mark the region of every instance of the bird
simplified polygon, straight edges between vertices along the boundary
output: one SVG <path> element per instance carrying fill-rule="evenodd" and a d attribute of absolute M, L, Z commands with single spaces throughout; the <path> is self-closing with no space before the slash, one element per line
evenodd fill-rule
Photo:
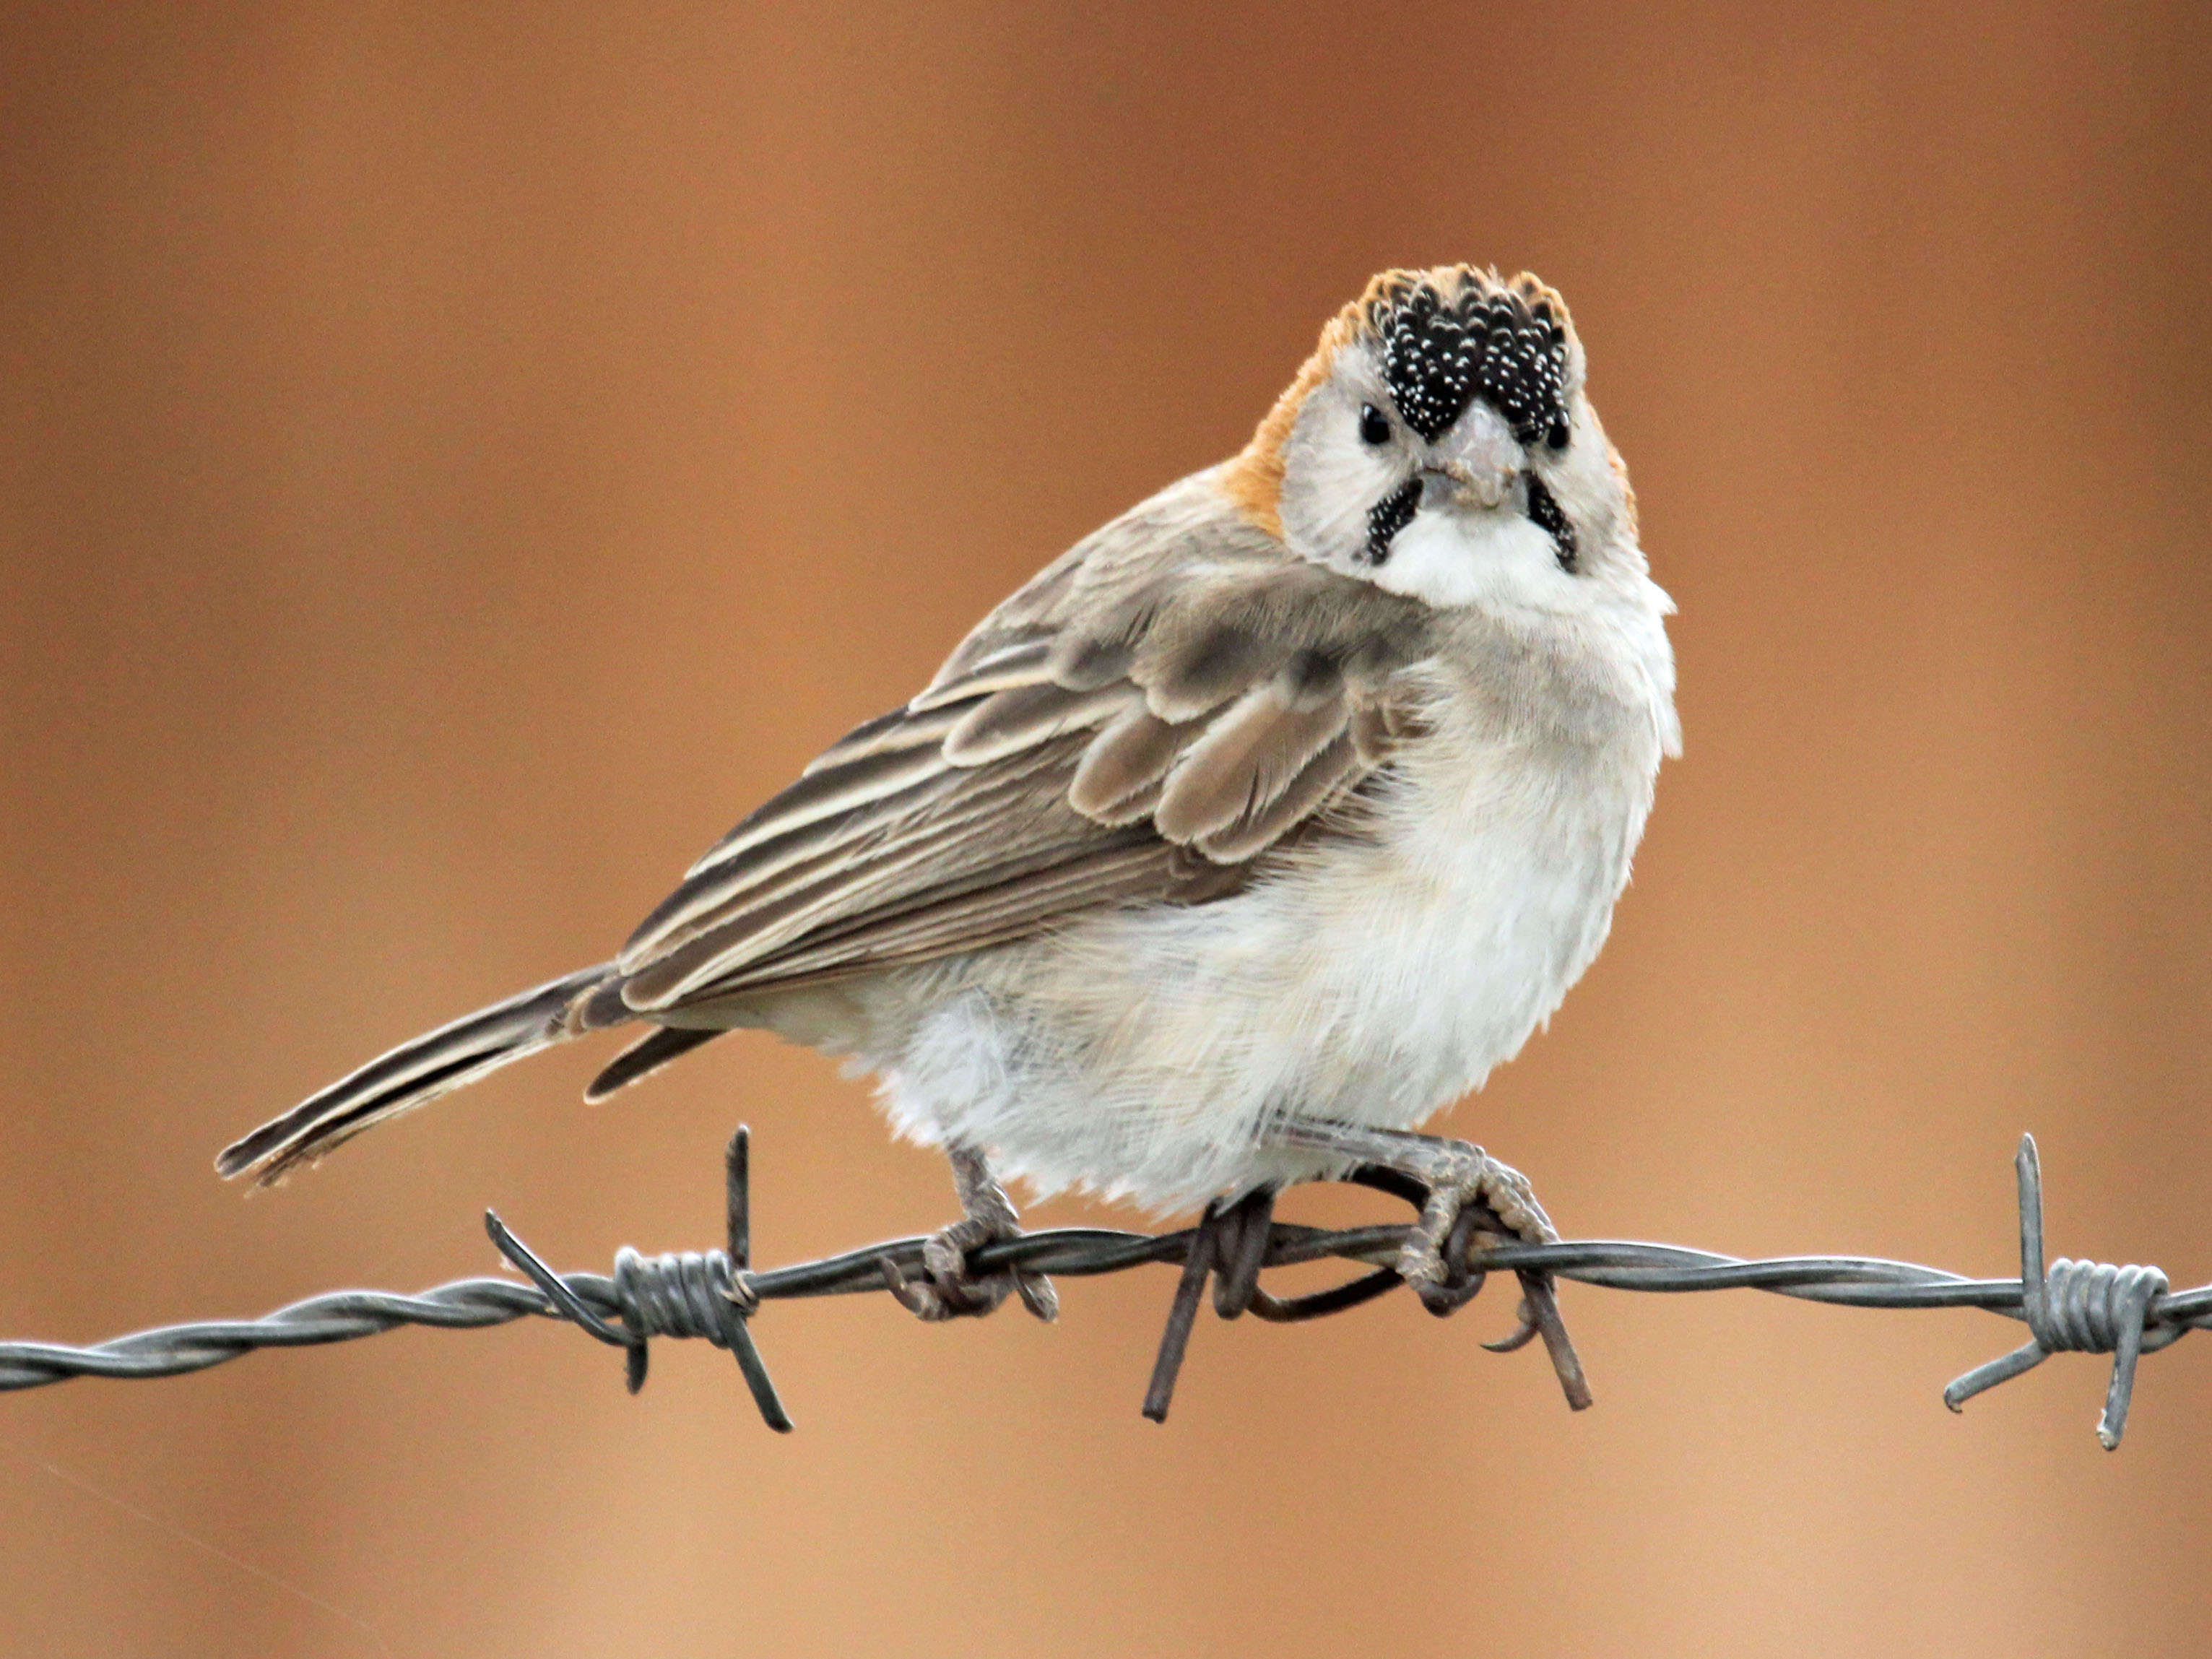
<path fill-rule="evenodd" d="M 705 853 L 609 960 L 550 981 L 400 1045 L 234 1142 L 216 1168 L 270 1183 L 361 1133 L 538 1051 L 618 1026 L 638 1031 L 585 1091 L 599 1101 L 732 1029 L 763 1029 L 872 1073 L 891 1129 L 948 1155 L 963 1217 L 930 1238 L 923 1280 L 891 1286 L 925 1320 L 992 1311 L 1012 1292 L 1042 1318 L 1057 1311 L 1050 1281 L 1030 1271 L 970 1272 L 969 1253 L 1019 1231 L 1006 1180 L 1040 1195 L 1078 1189 L 1164 1213 L 1363 1170 L 1393 1172 L 1422 1194 L 1396 1268 L 1424 1297 L 1445 1295 L 1445 1241 L 1464 1209 L 1480 1202 L 1522 1240 L 1558 1237 L 1527 1179 L 1474 1145 L 1417 1131 L 1525 1045 L 1601 949 L 1650 810 L 1661 762 L 1680 753 L 1668 596 L 1650 578 L 1626 471 L 1588 398 L 1586 356 L 1562 298 L 1534 276 L 1460 264 L 1384 270 L 1338 313 L 1240 453 L 1164 488 L 1071 547 L 986 616 L 911 701 L 851 730 Z"/>

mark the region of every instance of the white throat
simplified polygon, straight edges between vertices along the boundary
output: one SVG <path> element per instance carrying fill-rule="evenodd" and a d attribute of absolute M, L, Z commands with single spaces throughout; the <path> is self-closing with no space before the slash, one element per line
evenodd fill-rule
<path fill-rule="evenodd" d="M 1501 611 L 1531 610 L 1554 611 L 1579 609 L 1579 580 L 1560 568 L 1552 537 L 1528 518 L 1510 510 L 1431 509 L 1422 511 L 1392 541 L 1389 558 L 1377 568 L 1360 573 L 1380 587 L 1442 608 L 1478 607 Z"/>

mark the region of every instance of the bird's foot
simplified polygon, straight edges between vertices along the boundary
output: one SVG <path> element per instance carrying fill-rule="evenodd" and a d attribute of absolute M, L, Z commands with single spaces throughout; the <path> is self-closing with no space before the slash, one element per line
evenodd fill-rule
<path fill-rule="evenodd" d="M 1411 1285 L 1431 1313 L 1447 1316 L 1479 1293 L 1486 1276 L 1468 1265 L 1472 1252 L 1496 1245 L 1557 1243 L 1559 1238 L 1526 1178 L 1468 1142 L 1334 1122 L 1290 1120 L 1277 1126 L 1268 1138 L 1276 1145 L 1357 1161 L 1341 1178 L 1380 1188 L 1418 1206 L 1421 1214 L 1404 1242 L 1392 1272 Z M 1558 1308 L 1553 1277 L 1541 1268 L 1515 1267 L 1522 1289 L 1516 1329 L 1504 1339 L 1484 1346 L 1508 1352 L 1540 1337 L 1571 1409 L 1583 1410 L 1592 1402 L 1589 1385 Z"/>
<path fill-rule="evenodd" d="M 1481 1275 L 1469 1273 L 1464 1264 L 1469 1249 L 1481 1243 L 1553 1243 L 1559 1237 L 1526 1177 L 1468 1141 L 1326 1121 L 1288 1120 L 1270 1131 L 1269 1140 L 1279 1146 L 1357 1160 L 1349 1178 L 1384 1188 L 1419 1206 L 1420 1212 L 1399 1255 L 1395 1269 L 1432 1313 L 1449 1314 L 1480 1290 Z"/>
<path fill-rule="evenodd" d="M 1418 1170 L 1393 1165 L 1427 1188 L 1420 1215 L 1400 1251 L 1395 1270 L 1431 1311 L 1441 1315 L 1454 1311 L 1480 1289 L 1480 1277 L 1468 1275 L 1464 1264 L 1468 1248 L 1488 1243 L 1553 1243 L 1559 1237 L 1525 1176 L 1469 1142 L 1419 1137 L 1425 1144 L 1411 1162 Z M 1522 1329 L 1507 1340 L 1517 1347 L 1534 1332 L 1524 1318 Z"/>
<path fill-rule="evenodd" d="M 1014 1293 L 1034 1316 L 1048 1322 L 1058 1317 L 1057 1292 L 1047 1275 L 1018 1267 L 977 1274 L 968 1266 L 969 1253 L 986 1244 L 1021 1237 L 1018 1212 L 979 1152 L 957 1147 L 951 1154 L 956 1183 L 965 1213 L 962 1219 L 933 1234 L 923 1244 L 924 1279 L 910 1281 L 889 1257 L 882 1264 L 886 1285 L 894 1297 L 925 1322 L 988 1315 Z"/>

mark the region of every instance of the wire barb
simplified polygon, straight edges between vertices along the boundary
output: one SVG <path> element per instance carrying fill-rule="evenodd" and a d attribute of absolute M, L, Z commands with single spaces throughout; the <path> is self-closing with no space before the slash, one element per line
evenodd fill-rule
<path fill-rule="evenodd" d="M 531 1317 L 560 1318 L 624 1351 L 633 1388 L 644 1381 L 646 1348 L 653 1337 L 700 1337 L 732 1352 L 765 1421 L 781 1431 L 792 1426 L 753 1342 L 749 1321 L 767 1300 L 882 1291 L 885 1261 L 909 1274 L 922 1272 L 924 1238 L 904 1238 L 781 1267 L 755 1271 L 750 1261 L 749 1138 L 741 1127 L 727 1151 L 728 1248 L 649 1257 L 625 1248 L 612 1275 L 554 1272 L 492 1213 L 486 1230 L 528 1283 L 500 1277 L 464 1279 L 411 1296 L 352 1289 L 307 1298 L 255 1320 L 213 1321 L 157 1328 L 83 1347 L 44 1342 L 0 1342 L 0 1391 L 40 1387 L 80 1376 L 144 1378 L 194 1373 L 259 1349 L 349 1341 L 404 1326 L 477 1329 Z M 2124 1433 L 2139 1358 L 2212 1323 L 2212 1285 L 2174 1292 L 2159 1268 L 2060 1261 L 2044 1266 L 2040 1168 L 2032 1139 L 2024 1139 L 2018 1156 L 2021 1277 L 1980 1280 L 1913 1264 L 1847 1255 L 1747 1260 L 1672 1245 L 1613 1240 L 1484 1245 L 1481 1218 L 1455 1231 L 1447 1256 L 1449 1283 L 1465 1301 L 1489 1273 L 1513 1273 L 1522 1288 L 1521 1328 L 1501 1347 L 1542 1339 L 1571 1407 L 1586 1406 L 1589 1395 L 1551 1291 L 1556 1279 L 1626 1291 L 1675 1294 L 1746 1287 L 1831 1304 L 1898 1309 L 1976 1308 L 2027 1323 L 2033 1340 L 1952 1382 L 1943 1396 L 1951 1407 L 2063 1352 L 2111 1352 L 2116 1357 L 2098 1437 L 2114 1449 Z M 1147 1415 L 1164 1416 L 1207 1279 L 1218 1273 L 1217 1311 L 1285 1322 L 1340 1312 L 1385 1293 L 1401 1282 L 1392 1267 L 1410 1230 L 1384 1224 L 1330 1231 L 1273 1220 L 1267 1206 L 1247 1200 L 1226 1224 L 1212 1212 L 1198 1226 L 1157 1235 L 1091 1228 L 1056 1229 L 993 1241 L 969 1253 L 976 1273 L 1014 1269 L 1081 1278 L 1159 1262 L 1182 1269 L 1175 1308 L 1146 1401 Z M 1370 1270 L 1330 1290 L 1278 1300 L 1257 1283 L 1262 1271 L 1340 1259 Z M 1418 1204 L 1418 1189 L 1354 1170 L 1352 1178 Z"/>
<path fill-rule="evenodd" d="M 1955 1413 L 1973 1395 L 2032 1370 L 2055 1352 L 2111 1352 L 2116 1358 L 2096 1437 L 2106 1450 L 2117 1449 L 2124 1435 L 2139 1357 L 2178 1341 L 2192 1325 L 2183 1322 L 2152 1324 L 2164 1315 L 2169 1282 L 2163 1271 L 2154 1267 L 2120 1266 L 2062 1258 L 2045 1267 L 2043 1197 L 2039 1151 L 2032 1135 L 2024 1135 L 2016 1156 L 2021 1258 L 2021 1312 L 2032 1334 L 2028 1344 L 1957 1377 L 1943 1392 L 1944 1402 Z"/>
<path fill-rule="evenodd" d="M 780 1433 L 794 1426 L 773 1384 L 747 1323 L 761 1304 L 749 1276 L 749 1127 L 740 1125 L 726 1150 L 727 1250 L 671 1253 L 651 1258 L 626 1245 L 617 1251 L 611 1291 L 620 1325 L 603 1317 L 519 1238 L 493 1211 L 486 1211 L 485 1226 L 496 1249 L 543 1291 L 552 1310 L 602 1341 L 626 1350 L 626 1389 L 635 1395 L 646 1383 L 651 1337 L 702 1338 L 733 1354 L 764 1422 Z"/>

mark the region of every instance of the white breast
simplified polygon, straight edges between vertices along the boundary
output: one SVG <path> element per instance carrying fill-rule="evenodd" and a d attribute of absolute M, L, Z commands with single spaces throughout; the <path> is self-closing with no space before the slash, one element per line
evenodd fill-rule
<path fill-rule="evenodd" d="M 1079 1186 L 1175 1209 L 1253 1181 L 1307 1174 L 1257 1152 L 1261 1124 L 1285 1112 L 1409 1128 L 1480 1082 L 1549 1016 L 1601 945 L 1649 808 L 1667 722 L 1657 708 L 1616 705 L 1595 729 L 1536 738 L 1465 699 L 1441 706 L 1439 725 L 1399 767 L 1365 839 L 1318 842 L 1266 881 L 1210 906 L 1113 913 L 912 982 L 928 1009 L 878 1065 L 894 1123 L 916 1139 L 981 1145 L 1001 1170 L 1046 1191 Z"/>

